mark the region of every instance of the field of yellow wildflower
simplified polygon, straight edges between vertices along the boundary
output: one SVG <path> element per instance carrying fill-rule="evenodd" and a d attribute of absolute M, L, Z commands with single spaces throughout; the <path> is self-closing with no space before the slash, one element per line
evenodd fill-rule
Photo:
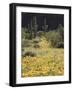
<path fill-rule="evenodd" d="M 24 47 L 25 52 L 29 51 L 34 53 L 37 54 L 33 56 L 27 55 L 28 56 L 23 56 L 21 62 L 21 77 L 30 77 L 45 76 L 57 76 L 64 75 L 64 49 L 62 48 L 56 48 L 50 47 L 50 43 L 48 43 L 45 37 L 42 37 L 40 40 L 40 42 L 38 42 L 39 47 L 37 48 L 33 48 L 34 43 L 33 45 L 32 43 L 32 46 L 25 48 Z"/>

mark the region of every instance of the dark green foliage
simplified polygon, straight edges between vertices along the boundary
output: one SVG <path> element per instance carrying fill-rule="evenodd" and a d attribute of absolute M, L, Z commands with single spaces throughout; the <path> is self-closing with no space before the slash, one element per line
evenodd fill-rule
<path fill-rule="evenodd" d="M 22 40 L 22 47 L 27 47 L 31 46 L 31 42 L 28 40 Z"/>
<path fill-rule="evenodd" d="M 60 48 L 64 48 L 64 29 L 60 24 L 57 30 L 50 31 L 45 33 L 47 34 L 45 36 L 50 43 L 51 41 L 51 46 L 53 47 Z"/>
<path fill-rule="evenodd" d="M 23 55 L 24 57 L 29 56 L 33 57 L 37 55 L 33 52 L 27 51 L 29 52 L 27 52 Z"/>
<path fill-rule="evenodd" d="M 26 28 L 22 28 L 22 39 L 29 39 L 29 40 L 33 37 L 31 35 L 31 31 Z"/>
<path fill-rule="evenodd" d="M 37 34 L 38 38 L 39 37 L 45 36 L 45 35 L 44 31 L 38 31 Z"/>
<path fill-rule="evenodd" d="M 57 31 L 60 35 L 61 37 L 61 41 L 64 42 L 64 29 L 60 23 L 57 30 Z"/>
<path fill-rule="evenodd" d="M 29 39 L 30 41 L 31 37 L 31 34 L 30 33 L 26 33 L 25 35 L 25 39 Z"/>
<path fill-rule="evenodd" d="M 34 48 L 40 48 L 40 47 L 37 43 L 36 45 L 35 43 Z"/>
<path fill-rule="evenodd" d="M 37 43 L 36 44 L 40 42 L 38 40 L 34 40 L 33 43 Z"/>
<path fill-rule="evenodd" d="M 34 40 L 33 38 L 33 44 L 36 44 L 40 42 L 39 38 L 35 38 Z"/>
<path fill-rule="evenodd" d="M 58 45 L 55 46 L 58 48 L 64 48 L 64 42 L 59 42 Z"/>

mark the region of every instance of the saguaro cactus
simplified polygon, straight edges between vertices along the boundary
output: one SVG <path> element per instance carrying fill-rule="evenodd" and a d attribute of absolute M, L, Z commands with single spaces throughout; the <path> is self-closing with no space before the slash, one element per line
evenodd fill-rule
<path fill-rule="evenodd" d="M 34 34 L 34 39 L 37 35 L 37 31 L 38 25 L 37 26 L 36 16 L 33 16 L 31 23 L 31 29 Z"/>
<path fill-rule="evenodd" d="M 46 32 L 48 28 L 48 25 L 46 23 L 46 17 L 44 17 L 44 26 L 43 24 L 42 29 L 44 29 L 44 32 Z"/>

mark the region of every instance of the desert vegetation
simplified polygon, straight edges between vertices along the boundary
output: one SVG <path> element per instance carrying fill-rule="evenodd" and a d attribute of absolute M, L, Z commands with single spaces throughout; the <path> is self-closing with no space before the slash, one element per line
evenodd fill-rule
<path fill-rule="evenodd" d="M 21 45 L 22 49 L 21 47 L 22 54 L 21 59 L 21 77 L 30 77 L 45 76 L 56 76 L 63 75 L 64 73 L 64 27 L 60 24 L 57 26 L 58 27 L 52 30 L 48 29 L 48 26 L 46 22 L 46 18 L 44 18 L 44 24 L 45 25 L 41 26 L 42 30 L 38 30 L 38 26 L 36 16 L 33 16 L 32 20 L 31 18 L 31 23 L 27 25 L 29 26 L 27 27 L 23 27 L 22 30 Z"/>

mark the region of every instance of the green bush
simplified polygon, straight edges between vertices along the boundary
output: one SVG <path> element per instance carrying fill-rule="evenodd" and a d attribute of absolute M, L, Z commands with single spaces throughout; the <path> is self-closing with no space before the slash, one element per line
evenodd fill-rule
<path fill-rule="evenodd" d="M 45 35 L 44 31 L 38 31 L 37 34 L 37 36 L 41 37 Z"/>
<path fill-rule="evenodd" d="M 30 47 L 31 46 L 31 42 L 32 41 L 28 40 L 23 39 L 22 42 L 22 48 L 25 47 Z"/>
<path fill-rule="evenodd" d="M 64 42 L 61 42 L 57 43 L 56 47 L 59 48 L 64 48 Z"/>
<path fill-rule="evenodd" d="M 33 44 L 34 43 L 36 44 L 40 42 L 37 40 L 33 40 Z"/>
<path fill-rule="evenodd" d="M 24 53 L 23 57 L 29 56 L 33 57 L 37 55 L 33 52 L 29 51 L 25 53 Z"/>
<path fill-rule="evenodd" d="M 51 42 L 51 46 L 57 48 L 64 48 L 64 30 L 62 26 L 59 26 L 57 30 L 53 30 L 48 32 L 47 31 L 45 36 L 48 42 Z"/>
<path fill-rule="evenodd" d="M 40 48 L 41 47 L 37 44 L 36 44 L 32 47 L 36 48 Z"/>

